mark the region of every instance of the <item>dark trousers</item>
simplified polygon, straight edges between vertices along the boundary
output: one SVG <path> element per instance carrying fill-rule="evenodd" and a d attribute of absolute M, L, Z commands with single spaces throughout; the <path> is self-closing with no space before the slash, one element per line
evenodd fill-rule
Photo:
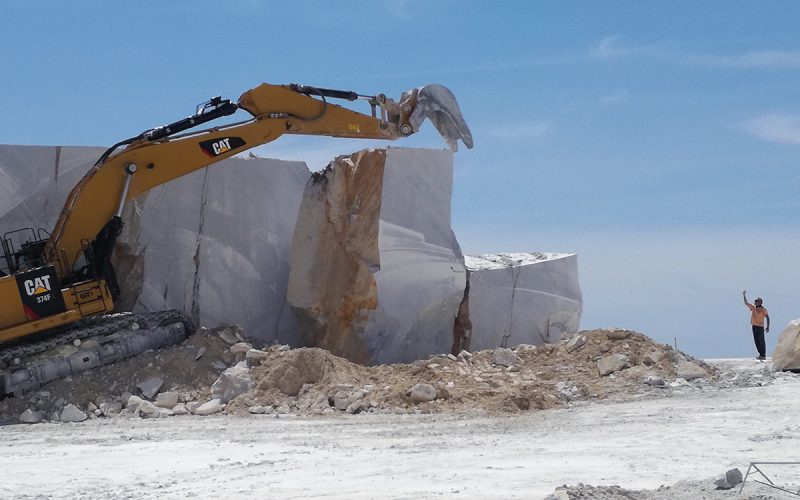
<path fill-rule="evenodd" d="M 764 327 L 760 326 L 752 325 L 752 329 L 753 333 L 754 341 L 760 357 L 766 357 L 766 347 L 764 333 Z"/>

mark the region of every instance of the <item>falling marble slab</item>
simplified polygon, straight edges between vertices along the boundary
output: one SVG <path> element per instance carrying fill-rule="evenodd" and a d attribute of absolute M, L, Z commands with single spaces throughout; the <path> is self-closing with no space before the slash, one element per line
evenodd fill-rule
<path fill-rule="evenodd" d="M 156 188 L 127 205 L 124 217 L 127 222 L 118 243 L 116 264 L 125 296 L 125 307 L 134 311 L 183 310 L 201 325 L 215 326 L 226 323 L 239 323 L 249 336 L 266 342 L 275 341 L 297 345 L 299 341 L 296 320 L 285 299 L 289 270 L 289 248 L 304 186 L 310 174 L 304 163 L 258 158 L 231 158 Z"/>
<path fill-rule="evenodd" d="M 582 297 L 578 280 L 577 256 L 573 254 L 537 253 L 504 253 L 488 255 L 466 256 L 465 261 L 469 274 L 468 307 L 472 330 L 468 345 L 463 345 L 474 351 L 502 346 L 511 347 L 521 344 L 539 344 L 556 342 L 564 336 L 578 331 L 582 308 Z"/>
<path fill-rule="evenodd" d="M 307 342 L 354 361 L 367 364 L 411 361 L 432 354 L 450 351 L 453 323 L 465 286 L 466 274 L 460 249 L 451 227 L 450 206 L 453 176 L 453 154 L 443 150 L 390 148 L 363 151 L 338 158 L 324 171 L 313 175 L 306 187 L 293 239 L 288 298 L 300 321 L 300 329 Z"/>

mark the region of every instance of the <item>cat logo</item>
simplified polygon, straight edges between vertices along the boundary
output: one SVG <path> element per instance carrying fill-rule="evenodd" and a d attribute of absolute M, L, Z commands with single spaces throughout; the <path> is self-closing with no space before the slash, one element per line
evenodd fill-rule
<path fill-rule="evenodd" d="M 24 280 L 24 286 L 25 290 L 28 296 L 33 296 L 42 294 L 50 292 L 51 288 L 49 280 L 50 276 L 44 275 L 43 276 L 37 277 L 31 280 Z"/>
<path fill-rule="evenodd" d="M 245 145 L 246 143 L 241 137 L 225 137 L 204 141 L 199 143 L 200 147 L 207 156 L 214 158 L 230 152 L 233 150 L 238 149 Z"/>
<path fill-rule="evenodd" d="M 65 312 L 66 308 L 59 279 L 54 266 L 47 266 L 16 275 L 17 283 L 24 312 L 28 320 L 34 320 Z"/>

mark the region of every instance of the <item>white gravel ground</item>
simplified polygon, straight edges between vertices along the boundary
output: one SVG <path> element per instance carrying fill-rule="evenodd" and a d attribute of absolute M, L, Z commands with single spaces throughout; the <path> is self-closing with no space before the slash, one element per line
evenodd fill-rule
<path fill-rule="evenodd" d="M 0 428 L 0 497 L 12 499 L 53 498 L 408 498 L 544 498 L 562 484 L 620 485 L 628 489 L 654 489 L 686 479 L 695 483 L 673 490 L 697 499 L 690 491 L 694 484 L 706 484 L 734 466 L 745 472 L 750 461 L 800 461 L 800 375 L 782 374 L 769 386 L 740 389 L 679 389 L 669 397 L 620 403 L 595 403 L 497 418 L 456 415 L 358 415 L 338 418 L 212 417 L 177 417 L 157 420 L 99 419 L 76 424 L 11 425 Z M 765 365 L 746 360 L 717 360 L 717 364 L 743 372 L 761 370 Z M 800 483 L 800 466 L 775 470 L 774 480 Z M 764 489 L 749 481 L 741 495 L 735 489 L 712 498 L 744 498 Z"/>

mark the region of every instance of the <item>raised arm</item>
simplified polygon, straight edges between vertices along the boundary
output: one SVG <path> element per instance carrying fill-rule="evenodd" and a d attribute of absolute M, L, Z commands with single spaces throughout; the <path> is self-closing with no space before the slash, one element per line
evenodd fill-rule
<path fill-rule="evenodd" d="M 746 296 L 746 290 L 744 290 L 743 293 L 743 300 L 745 305 L 749 308 L 751 307 L 751 304 L 747 301 Z"/>

